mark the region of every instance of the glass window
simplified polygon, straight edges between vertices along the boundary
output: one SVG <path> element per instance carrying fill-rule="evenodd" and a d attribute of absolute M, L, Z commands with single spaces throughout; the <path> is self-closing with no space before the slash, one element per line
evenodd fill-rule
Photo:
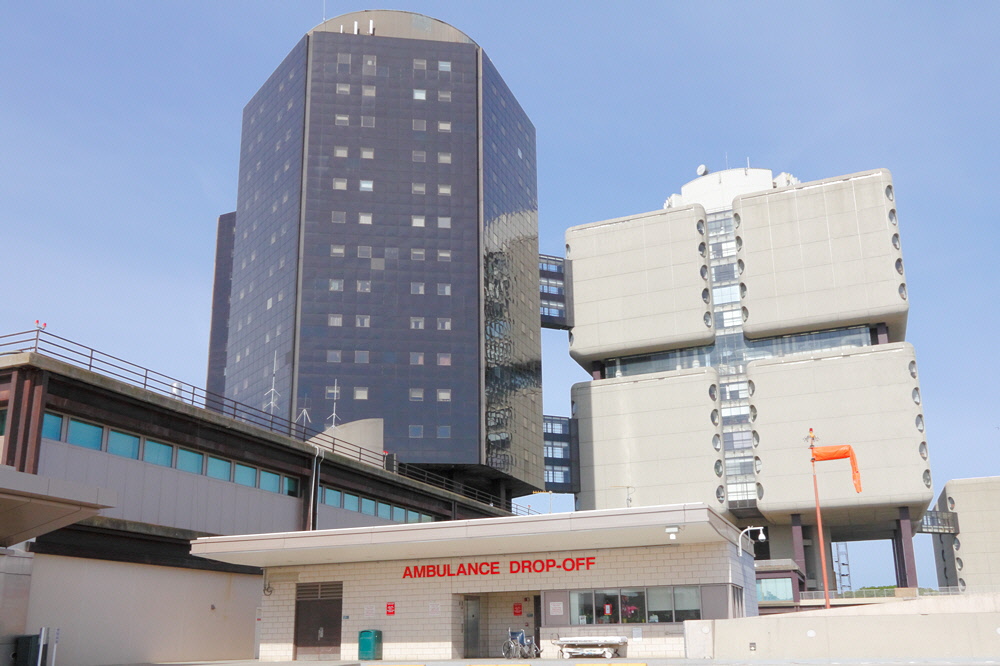
<path fill-rule="evenodd" d="M 358 223 L 362 225 L 371 225 L 373 222 L 373 214 L 369 212 L 360 212 L 358 215 Z"/>
<path fill-rule="evenodd" d="M 161 466 L 170 467 L 173 463 L 173 446 L 147 439 L 146 438 L 143 449 L 143 461 Z"/>
<path fill-rule="evenodd" d="M 673 622 L 673 588 L 669 587 L 652 587 L 647 589 L 648 609 L 648 622 Z"/>
<path fill-rule="evenodd" d="M 358 512 L 359 510 L 359 500 L 360 498 L 356 495 L 348 493 L 343 493 L 343 508 L 347 510 Z"/>
<path fill-rule="evenodd" d="M 349 116 L 344 114 L 335 114 L 335 125 L 340 126 L 349 126 Z"/>
<path fill-rule="evenodd" d="M 347 190 L 347 178 L 334 178 L 332 182 L 332 186 L 334 190 Z"/>
<path fill-rule="evenodd" d="M 437 365 L 442 366 L 450 366 L 452 361 L 450 353 L 438 353 L 437 356 Z"/>
<path fill-rule="evenodd" d="M 353 392 L 355 400 L 368 400 L 369 391 L 368 387 L 355 387 Z"/>
<path fill-rule="evenodd" d="M 452 92 L 444 90 L 439 90 L 437 96 L 439 102 L 452 102 Z"/>
<path fill-rule="evenodd" d="M 420 522 L 420 513 L 416 511 L 411 510 L 407 510 L 407 516 L 406 523 L 415 523 Z"/>
<path fill-rule="evenodd" d="M 411 183 L 411 193 L 418 194 L 422 195 L 426 193 L 426 183 Z"/>
<path fill-rule="evenodd" d="M 102 446 L 103 432 L 103 427 L 71 419 L 70 418 L 66 442 L 85 448 L 96 450 L 101 450 Z"/>
<path fill-rule="evenodd" d="M 452 132 L 452 125 L 451 121 L 438 121 L 438 132 Z"/>
<path fill-rule="evenodd" d="M 336 83 L 336 94 L 350 94 L 350 84 L 346 83 Z"/>
<path fill-rule="evenodd" d="M 423 438 L 423 425 L 409 425 L 408 430 L 408 434 L 410 438 Z"/>
<path fill-rule="evenodd" d="M 299 487 L 298 479 L 293 477 L 288 477 L 284 477 L 284 494 L 287 496 L 298 497 L 299 493 L 298 489 Z"/>
<path fill-rule="evenodd" d="M 410 358 L 410 365 L 424 365 L 424 352 L 410 352 L 409 356 Z"/>
<path fill-rule="evenodd" d="M 383 519 L 390 520 L 392 515 L 392 506 L 389 504 L 383 502 L 379 502 L 377 508 L 377 513 L 378 517 Z"/>
<path fill-rule="evenodd" d="M 696 586 L 674 587 L 675 618 L 675 622 L 681 622 L 687 620 L 696 620 L 701 619 L 700 598 L 700 589 Z"/>
<path fill-rule="evenodd" d="M 569 596 L 569 616 L 571 625 L 586 625 L 594 623 L 594 615 L 593 592 L 589 590 L 584 591 L 570 591 Z"/>
<path fill-rule="evenodd" d="M 346 250 L 344 245 L 330 245 L 330 257 L 345 257 Z"/>
<path fill-rule="evenodd" d="M 236 463 L 235 468 L 234 481 L 238 484 L 250 487 L 256 487 L 257 483 L 257 469 L 249 466 L 238 463 Z"/>
<path fill-rule="evenodd" d="M 361 148 L 361 159 L 374 159 L 374 148 Z"/>
<path fill-rule="evenodd" d="M 425 227 L 426 220 L 425 216 L 419 215 L 411 215 L 411 226 L 416 227 Z"/>
<path fill-rule="evenodd" d="M 335 146 L 333 151 L 334 157 L 339 158 L 344 158 L 348 157 L 348 148 L 345 146 Z"/>
<path fill-rule="evenodd" d="M 416 131 L 426 131 L 426 125 L 427 121 L 423 119 L 413 119 L 412 124 L 412 129 Z"/>
<path fill-rule="evenodd" d="M 424 317 L 410 317 L 410 330 L 420 330 L 424 329 Z"/>
<path fill-rule="evenodd" d="M 329 506 L 340 507 L 342 500 L 342 495 L 340 491 L 330 488 L 325 488 L 323 499 L 323 503 Z"/>
<path fill-rule="evenodd" d="M 451 61 L 438 61 L 438 67 L 439 71 L 444 71 L 451 72 Z"/>
<path fill-rule="evenodd" d="M 354 357 L 355 363 L 365 364 L 369 363 L 370 356 L 370 352 L 366 350 L 359 350 L 355 352 Z"/>
<path fill-rule="evenodd" d="M 424 283 L 420 282 L 411 282 L 410 293 L 414 295 L 421 295 L 425 293 L 425 287 Z"/>
<path fill-rule="evenodd" d="M 329 279 L 329 291 L 333 291 L 342 292 L 344 289 L 344 279 Z"/>
<path fill-rule="evenodd" d="M 409 388 L 409 401 L 423 401 L 424 397 L 424 388 Z"/>
<path fill-rule="evenodd" d="M 452 257 L 451 250 L 437 250 L 437 260 L 441 262 L 450 262 Z"/>
<path fill-rule="evenodd" d="M 356 327 L 365 328 L 370 327 L 371 320 L 370 315 L 356 315 Z"/>
<path fill-rule="evenodd" d="M 372 258 L 372 246 L 358 246 L 357 251 L 357 256 L 360 258 Z"/>
<path fill-rule="evenodd" d="M 427 99 L 427 93 L 426 89 L 413 89 L 413 100 L 420 100 L 422 101 Z"/>
<path fill-rule="evenodd" d="M 412 162 L 426 162 L 426 151 L 418 150 L 414 150 L 412 153 Z"/>
<path fill-rule="evenodd" d="M 393 506 L 392 511 L 392 520 L 396 522 L 405 522 L 406 518 L 406 509 L 402 507 Z"/>
<path fill-rule="evenodd" d="M 231 481 L 231 474 L 232 464 L 230 461 L 210 456 L 208 459 L 207 470 L 207 476 L 226 481 Z"/>
<path fill-rule="evenodd" d="M 373 191 L 373 180 L 361 180 L 359 183 L 359 191 L 369 192 Z"/>
<path fill-rule="evenodd" d="M 42 432 L 42 437 L 46 439 L 57 440 L 62 440 L 62 435 L 63 417 L 59 415 L 50 413 L 45 413 L 43 417 Z"/>
<path fill-rule="evenodd" d="M 410 259 L 414 261 L 424 261 L 426 254 L 424 248 L 412 248 L 410 254 Z"/>
<path fill-rule="evenodd" d="M 276 493 L 281 493 L 281 478 L 279 474 L 264 470 L 260 470 L 260 489 Z"/>
<path fill-rule="evenodd" d="M 337 64 L 351 64 L 351 54 L 347 53 L 337 53 Z"/>
<path fill-rule="evenodd" d="M 444 425 L 437 427 L 437 438 L 451 438 L 451 426 Z"/>
<path fill-rule="evenodd" d="M 452 189 L 450 184 L 438 184 L 438 195 L 443 196 L 451 196 Z"/>
<path fill-rule="evenodd" d="M 620 595 L 621 596 L 620 603 L 621 619 L 623 623 L 642 623 L 646 622 L 646 605 L 645 590 L 641 588 L 636 588 L 632 589 L 622 589 Z"/>
<path fill-rule="evenodd" d="M 371 280 L 358 280 L 356 286 L 357 292 L 362 293 L 370 293 L 372 284 Z"/>
<path fill-rule="evenodd" d="M 414 59 L 413 64 L 413 69 L 420 70 L 427 70 L 427 63 L 426 59 Z"/>
<path fill-rule="evenodd" d="M 343 325 L 343 316 L 340 314 L 329 314 L 328 317 L 328 326 L 339 327 Z"/>
<path fill-rule="evenodd" d="M 451 389 L 437 389 L 437 401 L 442 402 L 451 402 Z"/>
<path fill-rule="evenodd" d="M 619 623 L 619 599 L 618 590 L 594 590 L 594 596 L 596 615 L 596 624 L 615 624 Z"/>
<path fill-rule="evenodd" d="M 759 601 L 794 601 L 792 586 L 792 580 L 789 578 L 779 578 L 777 579 L 759 579 L 756 581 L 758 597 Z"/>
<path fill-rule="evenodd" d="M 203 474 L 203 464 L 205 456 L 201 453 L 183 449 L 177 449 L 177 455 L 176 468 L 180 470 L 196 474 Z"/>
<path fill-rule="evenodd" d="M 451 318 L 437 318 L 437 330 L 451 330 L 452 323 Z"/>
<path fill-rule="evenodd" d="M 438 228 L 451 228 L 451 217 L 437 217 L 437 224 Z"/>
<path fill-rule="evenodd" d="M 437 283 L 437 294 L 440 296 L 451 296 L 451 283 Z"/>
<path fill-rule="evenodd" d="M 361 126 L 367 128 L 371 128 L 375 127 L 375 116 L 361 116 Z"/>
<path fill-rule="evenodd" d="M 331 223 L 346 223 L 346 211 L 331 211 Z"/>
<path fill-rule="evenodd" d="M 376 504 L 375 500 L 367 498 L 361 498 L 361 513 L 372 516 L 376 515 Z"/>
<path fill-rule="evenodd" d="M 376 96 L 376 85 L 362 85 L 362 96 L 368 97 L 372 97 Z"/>
<path fill-rule="evenodd" d="M 451 153 L 445 152 L 438 152 L 438 163 L 447 164 L 452 164 L 452 157 Z"/>
<path fill-rule="evenodd" d="M 113 430 L 109 430 L 107 451 L 112 454 L 133 459 L 138 459 L 140 440 L 138 436 L 133 435 Z"/>

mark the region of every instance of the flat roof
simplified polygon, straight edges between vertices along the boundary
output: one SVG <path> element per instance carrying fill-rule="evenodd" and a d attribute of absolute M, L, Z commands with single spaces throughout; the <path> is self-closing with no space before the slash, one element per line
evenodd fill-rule
<path fill-rule="evenodd" d="M 191 554 L 219 561 L 262 568 L 301 565 L 458 557 L 558 551 L 727 542 L 735 544 L 740 531 L 707 504 L 694 503 L 539 515 L 408 524 L 257 535 L 206 537 L 192 541 Z"/>

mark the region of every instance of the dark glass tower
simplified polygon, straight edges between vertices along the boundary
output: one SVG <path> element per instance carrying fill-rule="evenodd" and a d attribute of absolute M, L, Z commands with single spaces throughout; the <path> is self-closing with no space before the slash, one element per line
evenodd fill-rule
<path fill-rule="evenodd" d="M 519 495 L 543 485 L 535 143 L 533 126 L 482 49 L 462 32 L 437 20 L 408 12 L 368 11 L 344 15 L 319 25 L 299 42 L 244 109 L 237 209 L 232 228 L 232 267 L 217 261 L 216 284 L 229 285 L 230 302 L 213 306 L 213 339 L 227 335 L 225 348 L 215 343 L 210 354 L 209 386 L 225 386 L 225 396 L 323 431 L 336 408 L 337 424 L 371 418 L 384 419 L 384 447 L 405 462 L 418 463 L 499 495 Z M 220 220 L 220 240 L 229 233 Z"/>

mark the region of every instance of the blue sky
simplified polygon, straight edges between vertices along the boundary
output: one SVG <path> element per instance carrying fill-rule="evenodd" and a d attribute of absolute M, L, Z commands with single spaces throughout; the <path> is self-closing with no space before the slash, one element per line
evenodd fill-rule
<path fill-rule="evenodd" d="M 537 127 L 541 251 L 560 254 L 565 227 L 659 208 L 704 163 L 714 170 L 746 164 L 792 173 L 804 181 L 886 166 L 894 176 L 911 308 L 907 337 L 917 351 L 936 495 L 948 479 L 1000 474 L 1000 418 L 990 385 L 997 374 L 997 310 L 981 272 L 996 264 L 1000 232 L 985 205 L 1000 182 L 997 155 L 1000 82 L 1000 3 L 780 2 L 515 2 L 396 2 L 388 6 L 432 15 L 463 30 L 483 46 Z M 0 7 L 0 263 L 0 334 L 26 330 L 39 318 L 49 323 L 49 331 L 200 386 L 204 385 L 216 216 L 235 207 L 241 109 L 297 40 L 324 17 L 324 2 L 220 1 L 5 2 Z M 567 414 L 569 385 L 587 376 L 567 358 L 564 334 L 545 332 L 545 410 Z M 854 585 L 892 583 L 887 543 L 873 549 L 851 546 Z M 920 582 L 935 584 L 929 539 L 917 538 Z M 366 6 L 326 0 L 327 18 Z"/>

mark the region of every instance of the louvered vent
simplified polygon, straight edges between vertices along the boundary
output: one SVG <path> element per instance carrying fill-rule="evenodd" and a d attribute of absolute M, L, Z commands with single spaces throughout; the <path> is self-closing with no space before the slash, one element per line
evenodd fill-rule
<path fill-rule="evenodd" d="M 297 585 L 296 596 L 296 600 L 340 599 L 343 597 L 343 582 L 319 582 L 317 583 L 306 583 Z"/>

